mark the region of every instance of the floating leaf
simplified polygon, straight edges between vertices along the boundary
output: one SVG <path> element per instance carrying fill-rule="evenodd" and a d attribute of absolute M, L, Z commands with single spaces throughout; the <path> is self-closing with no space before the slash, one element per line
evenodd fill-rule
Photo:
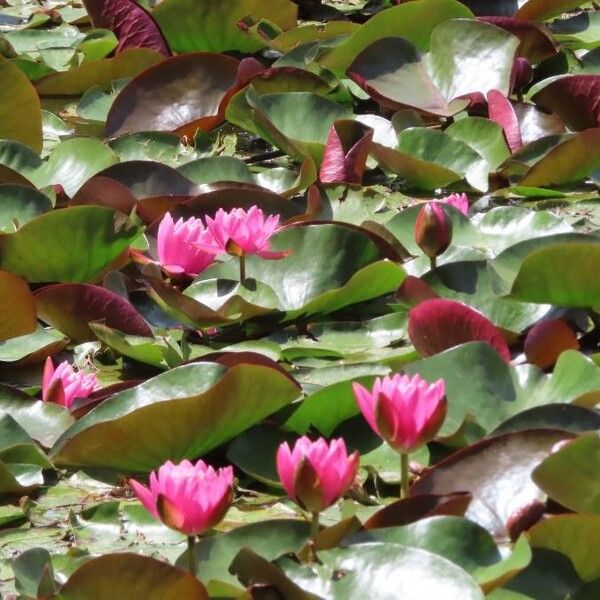
<path fill-rule="evenodd" d="M 171 53 L 160 30 L 150 14 L 132 0 L 120 0 L 116 2 L 107 0 L 85 0 L 84 4 L 94 27 L 108 29 L 114 32 L 119 41 L 117 54 L 127 48 L 151 48 L 167 56 Z"/>
<path fill-rule="evenodd" d="M 68 71 L 53 73 L 41 78 L 36 81 L 36 88 L 39 94 L 44 96 L 80 95 L 95 85 L 105 85 L 115 80 L 132 77 L 164 59 L 163 55 L 154 50 L 141 48 L 133 48 L 120 53 L 117 57 L 84 62 L 79 66 Z"/>
<path fill-rule="evenodd" d="M 554 365 L 560 354 L 566 350 L 579 350 L 579 344 L 576 336 L 573 331 L 563 320 L 557 319 L 550 319 L 541 321 L 537 324 L 528 332 L 524 345 L 524 352 L 529 363 L 534 364 L 543 369 L 548 368 Z"/>
<path fill-rule="evenodd" d="M 571 510 L 589 513 L 600 513 L 600 482 L 597 476 L 600 459 L 600 438 L 596 432 L 590 432 L 579 437 L 546 458 L 534 471 L 532 475 L 534 482 L 553 499 Z"/>
<path fill-rule="evenodd" d="M 1 268 L 19 275 L 30 282 L 86 282 L 94 279 L 126 250 L 139 233 L 138 228 L 123 217 L 119 218 L 115 212 L 101 207 L 82 206 L 64 209 L 45 214 L 32 220 L 15 233 L 0 235 L 0 264 Z M 63 244 L 65 239 L 69 239 L 69 245 Z"/>
<path fill-rule="evenodd" d="M 502 358 L 506 361 L 510 361 L 510 352 L 507 345 L 499 331 L 491 322 L 478 312 L 459 302 L 439 298 L 427 300 L 412 308 L 409 314 L 408 332 L 412 343 L 418 351 L 425 356 L 436 354 L 454 346 L 471 341 L 485 341 L 495 348 Z"/>
<path fill-rule="evenodd" d="M 457 113 L 468 105 L 468 99 L 478 94 L 484 96 L 491 90 L 496 89 L 506 94 L 509 90 L 513 58 L 518 42 L 515 37 L 500 29 L 482 22 L 463 19 L 455 19 L 442 22 L 432 31 L 429 56 L 422 59 L 415 46 L 407 40 L 397 37 L 382 38 L 361 52 L 348 69 L 350 76 L 378 101 L 391 108 L 397 109 L 409 106 L 435 114 L 447 116 Z M 461 41 L 468 37 L 471 41 L 468 47 Z M 476 63 L 476 70 L 470 67 Z"/>
<path fill-rule="evenodd" d="M 411 488 L 411 495 L 423 493 L 446 494 L 461 490 L 471 492 L 473 499 L 466 516 L 485 527 L 496 536 L 506 535 L 506 525 L 534 502 L 542 500 L 542 493 L 531 479 L 531 471 L 550 454 L 552 445 L 570 435 L 566 432 L 540 429 L 511 433 L 484 440 L 455 453 L 428 471 Z"/>
<path fill-rule="evenodd" d="M 28 79 L 21 70 L 6 59 L 0 56 L 0 80 L 3 81 L 0 96 L 0 138 L 16 140 L 25 144 L 37 153 L 42 150 L 42 130 L 41 107 L 40 101 L 35 89 Z"/>
<path fill-rule="evenodd" d="M 542 89 L 533 93 L 533 99 L 543 107 L 558 114 L 568 126 L 577 131 L 600 126 L 600 110 L 596 101 L 600 90 L 600 75 L 584 74 L 575 74 L 555 78 L 549 81 L 547 85 L 543 85 Z"/>
<path fill-rule="evenodd" d="M 191 574 L 176 568 L 162 561 L 132 553 L 113 553 L 91 559 L 73 573 L 66 583 L 60 587 L 59 595 L 66 600 L 82 600 L 93 597 L 98 600 L 112 600 L 125 590 L 133 597 L 144 598 L 148 600 L 174 600 L 184 598 L 191 600 L 208 600 L 208 594 L 198 579 Z"/>
<path fill-rule="evenodd" d="M 544 548 L 560 552 L 570 558 L 579 576 L 586 581 L 591 581 L 600 577 L 600 559 L 595 553 L 590 551 L 600 531 L 600 515 L 594 514 L 568 514 L 555 516 L 537 524 L 529 533 L 532 547 L 537 548 Z"/>
<path fill-rule="evenodd" d="M 127 300 L 102 287 L 86 284 L 59 284 L 42 288 L 36 294 L 36 302 L 39 318 L 51 325 L 72 339 L 77 341 L 94 340 L 95 336 L 88 324 L 92 321 L 102 320 L 107 326 L 117 329 L 127 334 L 141 336 L 152 336 L 152 331 L 148 325 Z"/>
<path fill-rule="evenodd" d="M 299 565 L 290 561 L 280 561 L 287 576 L 297 584 L 322 597 L 349 598 L 354 594 L 363 596 L 371 594 L 375 597 L 385 597 L 391 588 L 399 596 L 408 600 L 434 600 L 442 595 L 449 600 L 483 600 L 483 594 L 472 578 L 463 570 L 445 558 L 427 551 L 398 544 L 373 542 L 339 549 L 319 551 L 320 568 L 310 565 Z"/>
<path fill-rule="evenodd" d="M 518 10 L 515 15 L 516 18 L 525 21 L 542 21 L 569 11 L 580 6 L 581 0 L 527 0 Z"/>
<path fill-rule="evenodd" d="M 431 35 L 436 26 L 450 19 L 467 19 L 472 18 L 472 13 L 462 4 L 454 0 L 418 0 L 417 2 L 405 3 L 385 10 L 372 17 L 346 40 L 332 49 L 319 59 L 320 63 L 327 67 L 342 70 L 346 70 L 357 56 L 370 45 L 384 38 L 391 37 L 397 37 L 406 39 L 422 52 L 429 50 Z"/>
<path fill-rule="evenodd" d="M 490 90 L 487 95 L 489 116 L 491 120 L 497 123 L 502 127 L 506 141 L 511 151 L 515 152 L 521 148 L 523 144 L 521 136 L 519 121 L 511 103 L 502 93 L 497 90 Z"/>
<path fill-rule="evenodd" d="M 167 459 L 178 460 L 197 457 L 227 441 L 296 398 L 299 392 L 295 384 L 273 368 L 242 364 L 229 369 L 214 363 L 198 363 L 175 368 L 136 387 L 119 393 L 106 400 L 65 432 L 55 445 L 52 452 L 54 462 L 61 465 L 106 467 L 133 472 L 149 472 Z"/>
<path fill-rule="evenodd" d="M 224 117 L 225 104 L 237 81 L 238 61 L 227 56 L 204 53 L 193 53 L 170 58 L 140 73 L 119 93 L 112 105 L 107 118 L 105 134 L 110 138 L 132 132 L 147 131 L 167 131 L 192 137 L 197 129 L 209 130 L 221 123 Z"/>
<path fill-rule="evenodd" d="M 218 52 L 233 51 L 252 53 L 265 46 L 249 36 L 239 27 L 238 23 L 249 16 L 255 19 L 265 17 L 272 23 L 285 30 L 294 27 L 296 23 L 297 6 L 289 0 L 272 0 L 267 7 L 261 0 L 203 0 L 201 7 L 195 0 L 164 0 L 154 11 L 153 15 L 166 38 L 172 50 L 178 53 L 200 51 Z M 180 17 L 186 15 L 185 20 Z"/>
<path fill-rule="evenodd" d="M 550 303 L 565 306 L 586 307 L 596 303 L 600 289 L 595 284 L 596 280 L 593 276 L 596 266 L 596 258 L 600 253 L 600 245 L 596 237 L 566 233 L 527 240 L 510 247 L 496 257 L 490 264 L 490 271 L 492 286 L 497 293 L 526 302 Z"/>
<path fill-rule="evenodd" d="M 35 305 L 35 301 L 27 283 L 20 277 L 10 272 L 0 271 L 0 341 L 32 333 L 36 328 L 37 321 Z"/>

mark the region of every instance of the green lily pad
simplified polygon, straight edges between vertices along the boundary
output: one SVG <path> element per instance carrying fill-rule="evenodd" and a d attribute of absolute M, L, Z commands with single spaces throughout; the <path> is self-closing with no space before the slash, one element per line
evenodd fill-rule
<path fill-rule="evenodd" d="M 274 0 L 267 6 L 260 0 L 205 0 L 200 8 L 194 0 L 166 0 L 154 10 L 153 15 L 173 51 L 178 53 L 200 51 L 218 52 L 233 51 L 252 53 L 265 46 L 248 35 L 238 27 L 238 23 L 249 16 L 256 18 L 267 17 L 269 21 L 283 29 L 289 29 L 296 25 L 297 8 L 290 0 Z M 187 15 L 187 18 L 182 20 L 181 15 Z"/>
<path fill-rule="evenodd" d="M 279 564 L 289 578 L 303 589 L 327 598 L 357 600 L 368 595 L 385 599 L 391 589 L 401 597 L 410 600 L 435 600 L 442 595 L 449 600 L 480 600 L 484 597 L 479 587 L 466 572 L 445 558 L 427 551 L 394 543 L 373 542 L 349 547 L 319 552 L 320 565 L 299 565 L 289 560 L 280 560 Z M 332 573 L 340 573 L 335 578 Z"/>
<path fill-rule="evenodd" d="M 334 68 L 344 72 L 359 53 L 373 43 L 386 37 L 401 37 L 411 42 L 421 51 L 427 51 L 430 46 L 430 35 L 437 25 L 449 19 L 472 18 L 473 14 L 462 4 L 453 0 L 419 0 L 415 3 L 407 3 L 387 9 L 374 16 L 340 44 L 335 45 L 328 53 L 323 47 L 323 56 L 319 58 L 319 62 L 329 68 Z"/>
<path fill-rule="evenodd" d="M 60 587 L 59 596 L 65 600 L 82 600 L 93 597 L 99 600 L 112 600 L 125 589 L 134 597 L 145 598 L 149 600 L 174 600 L 184 598 L 191 600 L 208 600 L 208 594 L 200 582 L 192 575 L 159 560 L 131 553 L 115 553 L 95 558 L 87 562 L 73 573 L 66 583 Z"/>
<path fill-rule="evenodd" d="M 550 497 L 569 509 L 580 512 L 595 513 L 600 513 L 600 480 L 598 467 L 600 463 L 600 438 L 597 433 L 589 433 L 581 436 L 551 455 L 534 470 L 532 476 L 537 485 L 547 493 Z"/>
<path fill-rule="evenodd" d="M 492 287 L 496 293 L 526 302 L 549 303 L 564 306 L 582 307 L 595 305 L 600 293 L 597 279 L 594 274 L 600 249 L 600 241 L 596 237 L 579 234 L 557 234 L 533 239 L 518 243 L 499 254 L 490 264 L 490 272 Z"/>
<path fill-rule="evenodd" d="M 85 282 L 93 280 L 113 261 L 121 255 L 139 234 L 139 229 L 124 217 L 119 217 L 113 210 L 92 206 L 83 206 L 63 209 L 44 214 L 32 220 L 16 232 L 11 234 L 0 234 L 0 268 L 20 275 L 30 282 Z M 68 246 L 62 242 L 68 238 L 69 242 Z"/>
<path fill-rule="evenodd" d="M 299 395 L 298 388 L 286 377 L 272 368 L 246 364 L 240 364 L 229 369 L 215 363 L 197 363 L 176 368 L 148 380 L 139 386 L 119 393 L 104 401 L 65 432 L 54 446 L 52 452 L 54 462 L 59 465 L 104 467 L 134 472 L 148 472 L 169 459 L 195 458 L 231 439 L 262 419 L 290 402 Z"/>
<path fill-rule="evenodd" d="M 0 56 L 0 78 L 3 82 L 0 94 L 0 138 L 16 140 L 25 144 L 38 153 L 42 148 L 42 122 L 40 101 L 35 89 L 28 79 L 19 68 L 6 59 Z"/>

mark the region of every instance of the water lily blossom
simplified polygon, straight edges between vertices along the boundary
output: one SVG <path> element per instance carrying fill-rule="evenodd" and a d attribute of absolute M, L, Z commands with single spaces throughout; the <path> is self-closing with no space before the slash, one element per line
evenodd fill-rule
<path fill-rule="evenodd" d="M 280 215 L 271 215 L 265 218 L 261 209 L 253 205 L 248 211 L 241 208 L 235 208 L 228 212 L 222 209 L 218 210 L 214 218 L 206 216 L 206 223 L 216 242 L 221 250 L 235 256 L 255 254 L 265 259 L 279 259 L 288 255 L 289 251 L 277 252 L 270 251 L 270 238 L 281 229 L 279 225 Z"/>
<path fill-rule="evenodd" d="M 188 536 L 188 567 L 191 573 L 195 570 L 194 544 L 196 536 L 212 528 L 222 520 L 233 501 L 233 467 L 216 469 L 199 460 L 194 464 L 186 459 L 178 464 L 168 461 L 149 475 L 149 488 L 133 479 L 129 480 L 131 487 L 147 510 L 156 518 L 161 520 L 169 527 Z"/>
<path fill-rule="evenodd" d="M 466 216 L 468 214 L 469 206 L 469 202 L 466 194 L 462 193 L 463 194 L 454 193 L 436 201 L 438 202 L 452 206 Z"/>
<path fill-rule="evenodd" d="M 433 201 L 423 205 L 417 217 L 415 224 L 415 240 L 420 249 L 430 258 L 432 270 L 436 265 L 436 257 L 443 253 L 448 247 L 452 240 L 452 222 L 443 208 L 440 202 Z"/>
<path fill-rule="evenodd" d="M 343 438 L 333 439 L 328 443 L 323 437 L 313 442 L 304 435 L 296 441 L 291 449 L 286 441 L 279 446 L 276 457 L 277 469 L 281 482 L 287 494 L 304 509 L 313 513 L 313 522 L 312 535 L 316 534 L 318 527 L 318 514 L 333 504 L 345 494 L 354 481 L 359 464 L 359 453 L 355 452 L 349 455 Z"/>
<path fill-rule="evenodd" d="M 101 387 L 97 379 L 95 374 L 74 370 L 68 361 L 64 361 L 55 368 L 51 358 L 49 356 L 45 362 L 42 385 L 42 400 L 56 403 L 70 409 L 73 403 L 76 398 L 87 398 L 93 392 Z"/>
<path fill-rule="evenodd" d="M 201 219 L 192 217 L 185 220 L 181 218 L 175 222 L 170 213 L 166 213 L 159 224 L 157 240 L 157 250 L 159 261 L 164 270 L 171 274 L 178 275 L 184 274 L 193 278 L 212 264 L 215 255 L 219 250 L 210 231 L 204 224 Z"/>
<path fill-rule="evenodd" d="M 431 385 L 417 374 L 412 377 L 401 374 L 376 379 L 370 391 L 357 382 L 353 383 L 353 389 L 356 400 L 363 415 L 371 428 L 402 456 L 403 468 L 402 478 L 404 496 L 408 492 L 408 454 L 434 439 L 446 416 L 447 404 L 445 396 L 445 382 L 441 379 Z"/>
<path fill-rule="evenodd" d="M 206 216 L 206 223 L 220 251 L 239 257 L 240 263 L 240 281 L 245 280 L 245 258 L 249 255 L 256 255 L 265 259 L 281 259 L 288 255 L 291 251 L 270 251 L 270 238 L 281 229 L 279 225 L 280 215 L 271 215 L 266 218 L 261 209 L 256 206 L 252 206 L 247 210 L 240 208 L 235 208 L 227 212 L 221 208 L 217 211 L 214 218 Z M 207 251 L 212 251 L 208 246 Z"/>

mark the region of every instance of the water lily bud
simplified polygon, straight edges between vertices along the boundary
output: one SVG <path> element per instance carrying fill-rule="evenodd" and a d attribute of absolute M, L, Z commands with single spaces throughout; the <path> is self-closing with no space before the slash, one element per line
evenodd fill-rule
<path fill-rule="evenodd" d="M 511 78 L 514 90 L 521 90 L 527 86 L 531 81 L 533 77 L 533 71 L 530 63 L 528 59 L 521 57 L 516 57 L 513 63 Z"/>
<path fill-rule="evenodd" d="M 359 383 L 353 383 L 353 391 L 361 412 L 374 432 L 381 436 L 392 448 L 401 453 L 410 453 L 434 439 L 442 425 L 446 416 L 447 404 L 445 393 L 445 382 L 441 379 L 431 385 L 417 374 L 412 377 L 401 374 L 380 378 L 376 378 L 373 387 L 370 391 Z"/>
<path fill-rule="evenodd" d="M 452 240 L 452 223 L 440 203 L 434 202 L 429 202 L 423 206 L 418 215 L 415 225 L 415 239 L 417 244 L 424 253 L 431 258 L 435 258 L 444 252 L 448 247 Z"/>
<path fill-rule="evenodd" d="M 359 457 L 358 451 L 348 455 L 345 443 L 342 438 L 332 440 L 328 443 L 325 439 L 321 438 L 313 442 L 305 436 L 298 439 L 292 449 L 286 442 L 281 444 L 277 452 L 277 470 L 283 486 L 289 496 L 303 508 L 317 514 L 332 505 L 345 494 L 353 483 L 358 469 Z"/>
<path fill-rule="evenodd" d="M 194 464 L 187 460 L 177 464 L 168 461 L 155 472 L 151 473 L 147 487 L 132 479 L 130 485 L 147 510 L 156 518 L 161 520 L 169 527 L 189 536 L 195 536 L 213 527 L 221 521 L 233 501 L 233 467 L 227 467 L 215 470 L 200 459 Z"/>

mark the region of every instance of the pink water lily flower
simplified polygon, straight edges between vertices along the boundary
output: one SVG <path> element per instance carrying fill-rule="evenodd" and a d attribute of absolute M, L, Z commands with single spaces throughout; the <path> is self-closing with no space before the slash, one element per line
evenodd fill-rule
<path fill-rule="evenodd" d="M 454 207 L 461 212 L 465 217 L 468 213 L 469 207 L 469 202 L 466 194 L 462 193 L 462 194 L 455 193 L 438 200 L 438 202 L 444 203 L 450 205 Z"/>
<path fill-rule="evenodd" d="M 371 392 L 359 383 L 353 383 L 353 390 L 360 409 L 371 428 L 398 452 L 408 454 L 434 438 L 443 423 L 446 414 L 447 404 L 445 396 L 445 382 L 441 379 L 431 385 L 417 374 L 412 377 L 396 373 L 393 377 L 376 378 Z"/>
<path fill-rule="evenodd" d="M 101 387 L 94 373 L 85 373 L 81 371 L 75 371 L 68 361 L 64 361 L 55 368 L 53 364 L 52 360 L 49 356 L 45 362 L 42 385 L 42 400 L 56 403 L 70 409 L 73 403 L 76 398 L 87 398 L 93 392 Z"/>
<path fill-rule="evenodd" d="M 270 238 L 281 229 L 279 225 L 280 215 L 271 215 L 265 218 L 261 209 L 253 205 L 248 211 L 241 208 L 235 208 L 228 212 L 222 209 L 218 210 L 214 218 L 206 216 L 206 223 L 220 251 L 229 253 L 235 256 L 244 256 L 254 254 L 266 259 L 279 259 L 288 255 L 289 251 L 274 252 L 270 250 Z M 205 248 L 208 252 L 211 248 Z"/>
<path fill-rule="evenodd" d="M 285 490 L 301 507 L 313 513 L 319 513 L 333 504 L 344 495 L 354 481 L 359 463 L 359 455 L 357 451 L 349 455 L 343 439 L 335 439 L 328 443 L 325 439 L 321 438 L 313 442 L 305 436 L 298 439 L 291 449 L 286 441 L 279 446 L 276 458 L 278 474 Z"/>
<path fill-rule="evenodd" d="M 169 527 L 190 536 L 198 535 L 212 528 L 223 519 L 233 500 L 233 467 L 227 467 L 216 470 L 199 459 L 195 464 L 184 459 L 179 465 L 167 460 L 156 472 L 152 472 L 149 479 L 149 488 L 133 479 L 129 480 L 133 490 L 147 510 L 156 518 L 161 520 Z"/>
<path fill-rule="evenodd" d="M 171 274 L 185 274 L 193 278 L 210 266 L 214 260 L 214 256 L 219 250 L 210 231 L 201 220 L 193 217 L 185 220 L 181 218 L 175 223 L 170 213 L 166 213 L 159 224 L 157 240 L 157 250 L 159 261 L 164 270 Z"/>

